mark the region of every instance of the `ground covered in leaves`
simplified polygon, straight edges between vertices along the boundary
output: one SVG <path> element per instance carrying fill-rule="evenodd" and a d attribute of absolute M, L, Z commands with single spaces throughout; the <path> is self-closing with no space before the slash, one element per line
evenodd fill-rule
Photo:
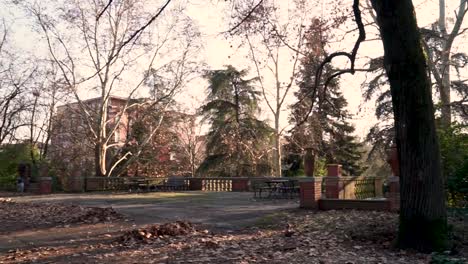
<path fill-rule="evenodd" d="M 283 213 L 265 218 L 255 226 L 238 231 L 213 232 L 185 221 L 179 221 L 158 225 L 152 225 L 122 232 L 105 243 L 89 243 L 18 250 L 12 250 L 0 256 L 0 263 L 406 263 L 429 263 L 434 256 L 394 249 L 392 244 L 397 226 L 397 214 L 381 212 L 341 211 L 318 212 L 297 210 L 293 212 Z M 113 211 L 106 209 L 97 213 L 98 209 L 73 206 L 22 204 L 1 201 L 0 208 L 3 223 L 5 219 L 8 223 L 16 219 L 26 219 L 31 220 L 41 218 L 44 224 L 57 224 L 93 220 L 105 221 L 110 217 L 121 217 Z M 462 253 L 467 250 L 467 237 L 458 237 L 458 255 L 450 257 L 458 264 L 466 261 Z M 78 214 L 79 218 L 70 218 L 73 212 Z"/>
<path fill-rule="evenodd" d="M 383 212 L 351 211 L 335 211 L 319 212 L 303 210 L 279 210 L 275 213 L 266 215 L 251 226 L 237 230 L 222 230 L 194 224 L 187 221 L 174 221 L 162 224 L 141 226 L 129 223 L 124 217 L 111 208 L 87 207 L 72 204 L 50 203 L 13 202 L 8 198 L 0 198 L 0 234 L 7 238 L 15 236 L 19 233 L 41 231 L 44 235 L 44 230 L 60 230 L 68 232 L 76 228 L 83 228 L 89 231 L 94 227 L 105 226 L 105 233 L 86 232 L 86 236 L 94 239 L 81 239 L 74 233 L 70 233 L 75 242 L 36 245 L 0 252 L 0 263 L 242 263 L 419 263 L 468 263 L 468 229 L 466 213 L 451 213 L 449 220 L 453 227 L 453 237 L 454 245 L 451 251 L 444 254 L 430 255 L 395 249 L 393 243 L 396 237 L 398 214 Z M 108 226 L 116 225 L 124 227 L 111 230 Z"/>
<path fill-rule="evenodd" d="M 123 216 L 115 211 L 111 208 L 85 207 L 77 205 L 71 205 L 52 203 L 20 203 L 14 202 L 9 198 L 0 198 L 0 217 L 1 221 L 0 228 L 0 233 L 7 233 L 22 230 L 61 226 L 67 226 L 75 224 L 94 224 L 103 222 L 118 221 L 123 219 Z"/>

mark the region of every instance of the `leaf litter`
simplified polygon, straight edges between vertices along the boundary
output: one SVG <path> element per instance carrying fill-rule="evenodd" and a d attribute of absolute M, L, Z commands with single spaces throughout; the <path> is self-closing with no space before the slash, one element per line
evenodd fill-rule
<path fill-rule="evenodd" d="M 393 248 L 398 222 L 398 215 L 393 213 L 360 211 L 332 211 L 320 212 L 297 210 L 284 214 L 276 219 L 272 226 L 254 226 L 232 231 L 210 231 L 199 225 L 184 221 L 177 221 L 154 225 L 143 226 L 121 232 L 113 242 L 89 244 L 85 243 L 75 245 L 12 250 L 5 255 L 0 256 L 0 263 L 240 263 L 318 263 L 322 264 L 341 263 L 353 264 L 358 263 L 430 263 L 431 255 L 405 250 L 401 250 Z M 81 207 L 70 209 L 79 213 L 84 218 L 62 219 L 60 221 L 85 221 L 96 216 L 96 212 L 91 209 Z M 109 216 L 114 217 L 113 210 L 101 213 L 106 217 L 98 219 L 104 220 Z M 462 241 L 460 252 L 466 252 L 466 241 Z M 43 207 L 48 210 L 64 210 L 47 206 Z M 462 254 L 458 258 L 466 262 L 466 255 Z M 0 209 L 6 206 L 4 202 L 0 204 Z"/>

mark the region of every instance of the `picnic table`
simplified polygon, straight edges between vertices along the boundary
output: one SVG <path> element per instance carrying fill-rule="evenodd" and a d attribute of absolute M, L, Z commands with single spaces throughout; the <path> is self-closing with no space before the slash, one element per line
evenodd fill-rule
<path fill-rule="evenodd" d="M 162 183 L 164 184 L 156 185 L 156 190 L 167 191 L 174 191 L 187 190 L 189 189 L 189 185 L 187 179 L 183 177 L 170 177 L 165 181 Z"/>
<path fill-rule="evenodd" d="M 290 179 L 273 179 L 264 181 L 265 186 L 257 186 L 254 189 L 254 197 L 257 197 L 257 192 L 260 199 L 263 192 L 268 193 L 267 198 L 293 198 L 294 195 L 299 193 L 299 188 L 297 185 L 298 180 Z"/>
<path fill-rule="evenodd" d="M 134 190 L 138 191 L 141 190 L 148 191 L 150 187 L 150 179 L 146 178 L 127 178 L 124 183 L 127 187 L 129 191 L 133 191 Z"/>

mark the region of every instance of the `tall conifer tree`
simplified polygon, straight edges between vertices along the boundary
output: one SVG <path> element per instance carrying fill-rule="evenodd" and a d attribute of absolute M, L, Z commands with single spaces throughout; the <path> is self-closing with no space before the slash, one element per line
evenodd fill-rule
<path fill-rule="evenodd" d="M 325 46 L 329 37 L 327 33 L 325 22 L 319 19 L 314 19 L 307 33 L 306 38 L 307 54 L 301 62 L 301 74 L 299 83 L 299 89 L 295 94 L 298 101 L 294 106 L 292 113 L 291 122 L 296 124 L 302 122 L 303 117 L 307 114 L 313 99 L 317 106 L 305 123 L 295 129 L 290 138 L 291 143 L 297 146 L 291 148 L 297 151 L 303 148 L 310 147 L 315 151 L 316 156 L 324 159 L 328 163 L 335 163 L 342 164 L 345 172 L 350 175 L 359 175 L 363 169 L 360 163 L 362 153 L 362 145 L 355 136 L 352 135 L 355 129 L 353 125 L 349 123 L 350 113 L 346 110 L 347 102 L 340 90 L 340 86 L 339 82 L 336 78 L 331 81 L 325 89 L 324 81 L 336 71 L 328 63 L 323 70 L 323 77 L 321 82 L 317 89 L 316 96 L 312 99 L 312 91 L 315 81 L 315 74 L 319 66 L 326 56 Z"/>

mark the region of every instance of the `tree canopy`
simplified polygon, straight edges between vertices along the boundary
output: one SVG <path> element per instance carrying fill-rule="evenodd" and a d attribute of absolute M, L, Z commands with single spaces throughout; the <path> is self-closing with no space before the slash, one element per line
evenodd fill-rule
<path fill-rule="evenodd" d="M 200 166 L 199 170 L 210 174 L 210 171 L 226 176 L 243 176 L 244 173 L 255 173 L 257 165 L 268 160 L 267 152 L 272 131 L 268 125 L 255 116 L 259 113 L 258 100 L 260 93 L 252 85 L 255 79 L 244 79 L 247 73 L 245 70 L 239 71 L 231 66 L 227 66 L 226 69 L 210 71 L 205 75 L 209 82 L 208 93 L 206 103 L 202 106 L 201 111 L 211 125 L 210 129 L 207 136 L 206 149 L 206 157 Z"/>

